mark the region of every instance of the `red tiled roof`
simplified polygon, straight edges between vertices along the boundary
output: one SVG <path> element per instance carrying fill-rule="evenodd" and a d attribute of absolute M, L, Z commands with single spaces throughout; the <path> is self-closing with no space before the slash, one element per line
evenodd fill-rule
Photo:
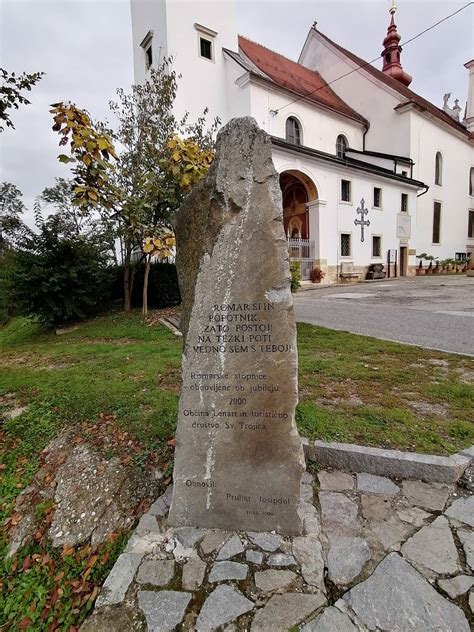
<path fill-rule="evenodd" d="M 276 84 L 300 95 L 313 102 L 324 106 L 364 123 L 367 120 L 349 106 L 329 87 L 325 86 L 325 82 L 319 73 L 311 70 L 261 45 L 239 36 L 239 48 L 246 57 Z"/>
<path fill-rule="evenodd" d="M 319 35 L 352 60 L 359 66 L 364 65 L 364 70 L 396 91 L 406 98 L 407 102 L 411 102 L 423 109 L 427 111 L 433 116 L 439 119 L 469 137 L 469 132 L 462 124 L 456 121 L 429 101 L 414 92 L 406 86 L 365 61 L 350 51 L 341 46 L 322 33 L 318 30 L 314 29 Z"/>

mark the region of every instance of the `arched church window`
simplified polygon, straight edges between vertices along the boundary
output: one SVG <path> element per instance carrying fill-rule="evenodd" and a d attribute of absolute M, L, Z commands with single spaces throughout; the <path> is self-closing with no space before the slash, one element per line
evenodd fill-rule
<path fill-rule="evenodd" d="M 305 187 L 299 183 L 295 183 L 290 186 L 284 193 L 283 198 L 283 208 L 293 208 L 299 205 L 308 203 L 308 196 Z"/>
<path fill-rule="evenodd" d="M 469 180 L 469 194 L 470 196 L 474 196 L 474 167 L 471 167 L 470 169 Z"/>
<path fill-rule="evenodd" d="M 301 145 L 301 127 L 299 121 L 293 117 L 289 117 L 286 122 L 286 141 L 293 144 L 297 145 Z"/>
<path fill-rule="evenodd" d="M 336 154 L 338 158 L 344 158 L 349 145 L 347 138 L 343 135 L 341 134 L 337 136 L 336 147 Z"/>
<path fill-rule="evenodd" d="M 436 152 L 435 163 L 435 184 L 437 185 L 441 185 L 442 183 L 442 157 L 440 152 Z"/>

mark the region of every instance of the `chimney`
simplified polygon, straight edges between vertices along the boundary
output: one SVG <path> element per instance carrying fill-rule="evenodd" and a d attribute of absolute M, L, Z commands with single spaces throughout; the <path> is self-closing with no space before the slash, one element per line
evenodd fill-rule
<path fill-rule="evenodd" d="M 470 133 L 474 133 L 474 58 L 464 65 L 469 72 L 469 77 L 468 94 L 466 110 L 466 115 L 465 119 L 467 128 Z"/>

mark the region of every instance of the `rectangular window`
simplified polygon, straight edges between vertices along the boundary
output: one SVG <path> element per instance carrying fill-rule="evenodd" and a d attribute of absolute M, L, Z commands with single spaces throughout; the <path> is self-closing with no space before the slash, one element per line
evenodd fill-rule
<path fill-rule="evenodd" d="M 401 211 L 403 212 L 407 212 L 408 210 L 408 194 L 404 193 L 402 193 L 401 196 Z"/>
<path fill-rule="evenodd" d="M 200 53 L 201 57 L 211 60 L 212 60 L 212 42 L 202 37 L 200 39 Z"/>
<path fill-rule="evenodd" d="M 401 173 L 401 174 L 403 177 L 407 177 L 408 176 L 408 172 L 404 170 Z"/>
<path fill-rule="evenodd" d="M 382 206 L 382 189 L 377 187 L 374 187 L 373 194 L 373 204 L 374 208 L 381 208 Z"/>
<path fill-rule="evenodd" d="M 372 257 L 381 257 L 382 246 L 381 241 L 381 236 L 374 236 L 376 235 L 372 236 Z"/>
<path fill-rule="evenodd" d="M 351 200 L 351 182 L 347 180 L 341 180 L 341 201 L 348 202 L 352 201 Z"/>
<path fill-rule="evenodd" d="M 341 257 L 350 257 L 351 255 L 351 234 L 349 233 L 341 233 L 340 238 Z"/>
<path fill-rule="evenodd" d="M 470 238 L 474 238 L 474 210 L 469 210 L 468 219 L 468 237 Z"/>
<path fill-rule="evenodd" d="M 433 213 L 433 223 L 432 244 L 440 244 L 440 231 L 441 209 L 441 202 L 434 202 Z"/>

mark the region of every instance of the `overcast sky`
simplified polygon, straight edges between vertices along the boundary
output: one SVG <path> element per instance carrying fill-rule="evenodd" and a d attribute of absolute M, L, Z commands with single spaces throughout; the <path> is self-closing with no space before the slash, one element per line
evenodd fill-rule
<path fill-rule="evenodd" d="M 31 209 L 35 197 L 58 176 L 67 176 L 67 168 L 57 162 L 58 138 L 51 130 L 51 117 L 48 106 L 55 101 L 70 100 L 90 111 L 96 119 L 109 117 L 108 103 L 118 87 L 128 87 L 133 83 L 130 0 L 0 0 L 0 66 L 10 71 L 43 71 L 48 73 L 30 94 L 32 104 L 11 115 L 17 130 L 8 129 L 0 135 L 0 180 L 14 183 L 22 190 L 27 207 Z M 389 0 L 350 1 L 237 0 L 239 32 L 293 59 L 297 59 L 309 29 L 315 20 L 322 32 L 365 59 L 370 60 L 380 54 L 389 19 Z M 441 107 L 443 93 L 450 92 L 460 100 L 463 110 L 467 94 L 467 71 L 462 65 L 474 56 L 474 11 L 472 6 L 407 46 L 402 53 L 402 65 L 414 78 L 411 88 Z M 469 1 L 427 1 L 399 0 L 396 20 L 403 42 L 467 3 Z"/>

